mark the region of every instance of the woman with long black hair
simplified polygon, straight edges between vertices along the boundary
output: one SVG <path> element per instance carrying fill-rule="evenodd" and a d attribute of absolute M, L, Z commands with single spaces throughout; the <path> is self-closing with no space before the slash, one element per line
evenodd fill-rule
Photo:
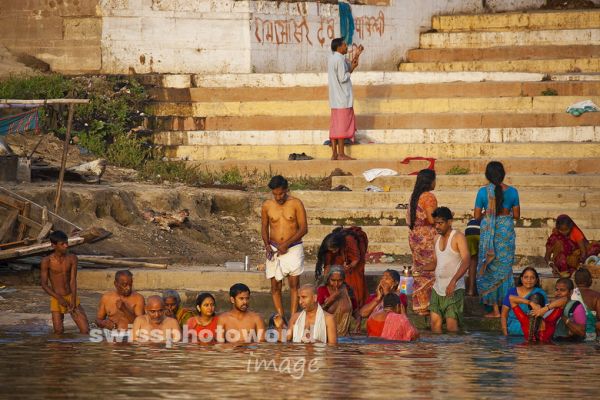
<path fill-rule="evenodd" d="M 435 271 L 427 271 L 422 268 L 433 261 L 436 231 L 434 227 L 432 213 L 437 207 L 437 199 L 432 192 L 435 188 L 436 180 L 435 171 L 429 169 L 419 170 L 407 212 L 407 223 L 409 227 L 409 244 L 412 252 L 414 279 L 412 300 L 414 312 L 420 315 L 428 315 L 431 292 L 435 279 Z"/>

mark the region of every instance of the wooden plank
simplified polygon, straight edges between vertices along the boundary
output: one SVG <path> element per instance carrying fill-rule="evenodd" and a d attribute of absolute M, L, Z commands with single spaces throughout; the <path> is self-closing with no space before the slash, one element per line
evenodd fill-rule
<path fill-rule="evenodd" d="M 30 223 L 25 223 L 25 220 L 28 220 L 36 224 L 38 224 L 33 221 L 29 219 L 31 208 L 31 203 L 27 202 L 24 207 L 22 211 L 19 219 L 20 225 L 18 229 L 17 240 L 23 240 L 25 236 L 28 226 L 30 226 Z M 40 224 L 40 228 L 41 230 L 41 226 Z"/>
<path fill-rule="evenodd" d="M 19 241 L 12 242 L 6 243 L 0 243 L 0 250 L 2 250 L 10 247 L 21 246 L 29 245 L 33 243 L 33 240 L 26 238 L 26 239 Z"/>
<path fill-rule="evenodd" d="M 43 225 L 27 217 L 19 214 L 17 218 L 20 223 L 35 229 L 40 230 L 43 228 Z"/>
<path fill-rule="evenodd" d="M 6 219 L 5 219 L 0 227 L 0 242 L 4 242 L 6 240 L 10 240 L 12 232 L 13 226 L 17 219 L 19 211 L 17 210 L 12 210 L 8 215 Z"/>
<path fill-rule="evenodd" d="M 53 225 L 51 222 L 46 222 L 43 226 L 38 235 L 36 239 L 38 243 L 41 243 L 42 240 L 46 238 L 52 229 Z"/>
<path fill-rule="evenodd" d="M 0 251 L 0 260 L 7 260 L 16 259 L 31 255 L 42 254 L 52 251 L 51 242 L 45 242 L 45 243 L 11 249 Z M 78 245 L 84 243 L 85 239 L 81 237 L 76 237 L 69 239 L 68 243 L 70 247 Z"/>
<path fill-rule="evenodd" d="M 158 264 L 136 261 L 131 261 L 110 259 L 91 257 L 82 256 L 78 256 L 78 260 L 89 262 L 93 262 L 99 264 L 115 266 L 120 266 L 133 268 L 138 267 L 148 268 L 163 269 L 167 269 L 167 264 Z"/>
<path fill-rule="evenodd" d="M 24 208 L 25 202 L 17 200 L 9 196 L 4 195 L 0 194 L 0 203 L 16 209 L 21 210 Z"/>

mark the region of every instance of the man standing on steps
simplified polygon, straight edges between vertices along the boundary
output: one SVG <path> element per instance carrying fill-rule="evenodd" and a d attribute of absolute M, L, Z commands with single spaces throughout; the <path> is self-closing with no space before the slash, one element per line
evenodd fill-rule
<path fill-rule="evenodd" d="M 354 140 L 356 129 L 355 115 L 353 108 L 353 98 L 352 85 L 350 77 L 352 73 L 358 65 L 359 57 L 363 50 L 363 45 L 359 46 L 351 62 L 347 61 L 345 57 L 348 51 L 348 47 L 342 38 L 337 38 L 332 40 L 331 45 L 332 54 L 329 59 L 328 64 L 328 74 L 329 100 L 331 111 L 330 130 L 329 134 L 332 148 L 332 160 L 354 160 L 345 154 L 344 149 L 344 140 L 349 139 Z"/>
<path fill-rule="evenodd" d="M 274 306 L 278 314 L 283 317 L 284 313 L 282 303 L 282 281 L 287 275 L 290 288 L 291 302 L 291 316 L 296 312 L 298 304 L 298 291 L 300 275 L 304 272 L 304 252 L 302 239 L 308 231 L 306 213 L 303 204 L 299 199 L 289 196 L 288 191 L 288 181 L 282 176 L 278 175 L 271 178 L 268 187 L 272 191 L 273 199 L 266 200 L 263 204 L 261 213 L 262 227 L 261 231 L 266 253 L 266 277 L 271 280 L 271 290 Z"/>

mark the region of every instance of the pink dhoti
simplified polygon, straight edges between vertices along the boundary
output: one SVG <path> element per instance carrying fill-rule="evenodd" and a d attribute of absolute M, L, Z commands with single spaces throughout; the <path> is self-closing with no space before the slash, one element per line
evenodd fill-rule
<path fill-rule="evenodd" d="M 331 109 L 331 115 L 329 135 L 330 139 L 350 139 L 354 140 L 354 136 L 356 131 L 356 127 L 355 116 L 353 108 L 345 108 L 341 109 Z"/>

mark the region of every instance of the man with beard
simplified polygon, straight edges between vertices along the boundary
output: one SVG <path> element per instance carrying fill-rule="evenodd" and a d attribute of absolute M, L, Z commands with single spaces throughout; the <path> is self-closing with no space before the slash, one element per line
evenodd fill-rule
<path fill-rule="evenodd" d="M 133 323 L 136 317 L 144 314 L 144 297 L 140 294 L 133 291 L 133 277 L 130 271 L 126 270 L 116 271 L 114 284 L 116 290 L 104 294 L 101 298 L 97 314 L 96 324 L 101 328 L 110 329 L 127 329 L 129 324 Z"/>
<path fill-rule="evenodd" d="M 288 181 L 282 176 L 273 176 L 268 185 L 272 192 L 273 199 L 266 200 L 263 204 L 261 213 L 262 227 L 261 231 L 266 253 L 266 277 L 271 280 L 271 293 L 275 309 L 279 315 L 284 316 L 284 312 L 282 304 L 282 280 L 287 276 L 290 289 L 292 315 L 296 312 L 298 303 L 298 293 L 299 279 L 304 270 L 304 252 L 302 238 L 308 232 L 305 208 L 299 199 L 289 196 L 288 189 Z"/>
<path fill-rule="evenodd" d="M 263 320 L 260 314 L 250 311 L 249 312 L 250 290 L 245 284 L 237 283 L 231 286 L 229 293 L 232 310 L 219 315 L 217 329 L 216 333 L 218 342 L 222 343 L 226 342 L 231 343 L 245 343 L 260 342 L 264 340 L 265 326 Z"/>
<path fill-rule="evenodd" d="M 425 266 L 425 270 L 435 270 L 435 281 L 432 292 L 429 310 L 431 314 L 431 329 L 433 333 L 441 333 L 444 318 L 446 323 L 446 327 L 449 332 L 457 332 L 462 321 L 463 314 L 465 286 L 464 275 L 468 270 L 470 262 L 470 254 L 465 236 L 452 228 L 453 216 L 451 211 L 446 207 L 438 207 L 432 214 L 434 221 L 434 226 L 438 234 L 435 243 L 435 251 L 433 260 L 430 264 Z"/>
<path fill-rule="evenodd" d="M 132 334 L 133 341 L 144 343 L 150 343 L 177 342 L 181 340 L 181 333 L 179 325 L 176 319 L 166 316 L 166 310 L 164 300 L 159 296 L 154 295 L 149 297 L 146 304 L 145 309 L 146 314 L 138 316 L 133 323 Z"/>

